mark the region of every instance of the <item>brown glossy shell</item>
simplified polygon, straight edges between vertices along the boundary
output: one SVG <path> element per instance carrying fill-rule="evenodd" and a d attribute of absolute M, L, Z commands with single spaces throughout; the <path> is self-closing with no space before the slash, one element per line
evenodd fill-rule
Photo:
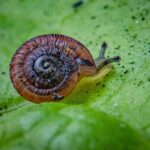
<path fill-rule="evenodd" d="M 53 100 L 52 93 L 58 93 L 58 94 L 63 96 L 64 97 L 68 95 L 75 87 L 77 83 L 83 75 L 84 76 L 91 75 L 95 73 L 96 71 L 96 67 L 93 59 L 91 55 L 86 47 L 76 40 L 69 37 L 62 35 L 51 34 L 47 35 L 44 35 L 38 36 L 26 42 L 17 50 L 12 59 L 10 66 L 10 76 L 13 84 L 15 88 L 21 96 L 25 97 L 26 99 L 36 103 L 39 103 L 47 101 L 51 101 Z M 43 55 L 52 55 L 56 57 L 61 60 L 64 65 L 65 70 L 65 74 L 63 79 L 59 84 L 54 86 L 54 87 L 47 86 L 47 80 L 49 79 L 41 79 L 39 84 L 39 79 L 37 73 L 35 78 L 34 76 L 35 72 L 33 66 L 37 58 L 42 56 Z M 67 67 L 70 67 L 69 72 Z M 33 74 L 33 79 L 31 78 Z M 38 81 L 38 87 L 37 85 L 36 81 L 37 83 Z"/>

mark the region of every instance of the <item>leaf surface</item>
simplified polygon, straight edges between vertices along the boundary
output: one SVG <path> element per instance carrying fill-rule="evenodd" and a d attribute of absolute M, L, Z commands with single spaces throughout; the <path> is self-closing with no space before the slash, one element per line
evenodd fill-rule
<path fill-rule="evenodd" d="M 72 0 L 45 1 L 35 0 L 31 1 L 27 0 L 1 0 L 0 3 L 0 97 L 0 150 L 6 150 L 47 149 L 61 150 L 72 149 L 85 150 L 89 149 L 94 150 L 104 149 L 115 150 L 115 149 L 122 150 L 132 150 L 137 149 L 142 150 L 149 149 L 150 133 L 150 55 L 150 42 L 149 38 L 150 28 L 150 17 L 149 10 L 150 4 L 149 0 L 111 0 L 107 1 L 101 0 L 85 0 L 79 5 L 74 4 L 78 1 Z M 100 46 L 103 41 L 107 42 L 109 46 L 107 52 L 107 56 L 119 55 L 122 59 L 120 63 L 109 66 L 100 71 L 97 76 L 84 78 L 72 93 L 61 102 L 40 104 L 39 105 L 26 101 L 17 93 L 13 87 L 9 77 L 9 64 L 13 55 L 18 47 L 27 40 L 35 36 L 50 33 L 55 33 L 68 35 L 78 40 L 88 48 L 95 59 L 98 55 Z"/>

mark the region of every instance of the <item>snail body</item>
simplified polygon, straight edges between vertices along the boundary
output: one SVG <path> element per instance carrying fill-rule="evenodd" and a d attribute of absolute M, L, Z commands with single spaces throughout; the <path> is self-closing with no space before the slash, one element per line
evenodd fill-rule
<path fill-rule="evenodd" d="M 100 54 L 96 60 L 93 59 L 90 53 L 86 47 L 78 41 L 70 37 L 63 35 L 51 34 L 47 34 L 49 35 L 44 35 L 38 36 L 26 42 L 18 49 L 14 55 L 10 64 L 10 77 L 15 88 L 21 96 L 25 97 L 26 99 L 36 103 L 39 103 L 47 101 L 55 101 L 63 99 L 66 96 L 75 88 L 77 83 L 82 77 L 96 74 L 99 69 L 111 62 L 119 61 L 120 57 L 116 56 L 112 58 L 105 58 L 104 56 L 107 45 L 103 42 L 102 48 Z"/>

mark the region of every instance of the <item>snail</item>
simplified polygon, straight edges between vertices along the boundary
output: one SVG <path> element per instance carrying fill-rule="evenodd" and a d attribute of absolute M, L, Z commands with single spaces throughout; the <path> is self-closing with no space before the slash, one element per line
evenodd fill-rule
<path fill-rule="evenodd" d="M 10 77 L 14 87 L 18 92 L 22 96 L 28 100 L 36 103 L 40 103 L 48 101 L 58 101 L 62 99 L 66 96 L 70 94 L 82 77 L 95 75 L 99 70 L 108 64 L 113 62 L 117 62 L 121 59 L 118 55 L 110 58 L 105 58 L 105 52 L 108 45 L 104 42 L 101 47 L 101 50 L 98 57 L 94 60 L 89 51 L 85 46 L 78 41 L 70 37 L 64 35 L 54 34 L 48 34 L 46 35 L 41 35 L 31 39 L 23 44 L 16 52 L 13 57 L 10 64 Z"/>

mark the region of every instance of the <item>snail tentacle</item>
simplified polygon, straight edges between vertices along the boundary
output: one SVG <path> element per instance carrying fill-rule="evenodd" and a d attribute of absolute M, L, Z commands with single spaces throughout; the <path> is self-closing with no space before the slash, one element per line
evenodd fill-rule
<path fill-rule="evenodd" d="M 105 57 L 105 53 L 106 53 L 107 46 L 106 42 L 103 42 L 101 46 L 101 49 L 99 55 L 95 60 L 95 62 L 97 70 L 98 71 L 105 66 L 111 63 L 115 62 L 119 62 L 121 60 L 120 56 L 115 56 L 108 58 Z"/>

